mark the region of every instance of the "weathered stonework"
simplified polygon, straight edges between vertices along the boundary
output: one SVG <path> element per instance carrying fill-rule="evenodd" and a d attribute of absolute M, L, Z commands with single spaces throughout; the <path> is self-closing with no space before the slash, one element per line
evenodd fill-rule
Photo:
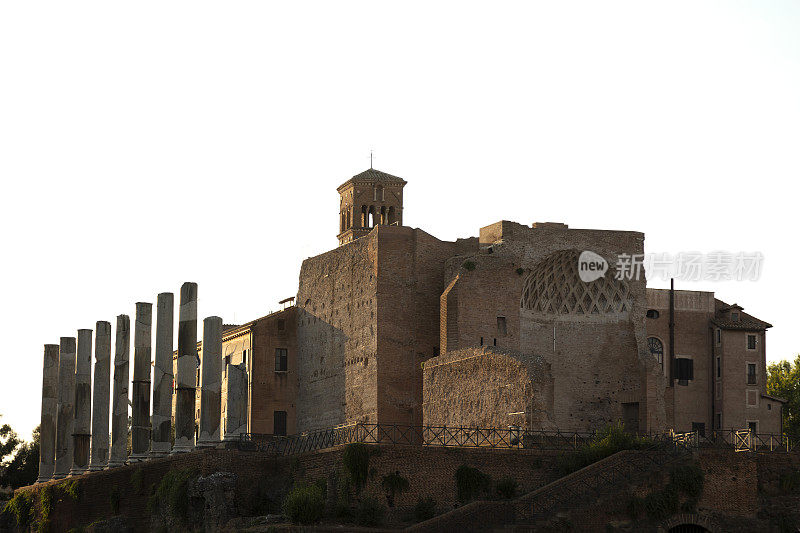
<path fill-rule="evenodd" d="M 203 323 L 203 340 L 202 349 L 203 353 L 201 367 L 201 399 L 199 433 L 197 447 L 213 447 L 220 443 L 221 400 L 221 370 L 222 348 L 222 319 L 218 317 L 206 317 Z"/>
<path fill-rule="evenodd" d="M 170 439 L 172 424 L 173 370 L 172 362 L 173 344 L 174 295 L 170 293 L 162 293 L 158 295 L 155 355 L 155 363 L 153 369 L 153 395 L 152 420 L 151 456 L 160 456 L 168 454 L 171 446 Z"/>
<path fill-rule="evenodd" d="M 150 412 L 150 392 L 152 325 L 152 304 L 140 302 L 136 304 L 136 317 L 134 333 L 134 359 L 132 401 L 132 452 L 128 460 L 134 462 L 146 459 L 149 453 L 150 433 L 151 429 Z"/>
<path fill-rule="evenodd" d="M 59 345 L 51 344 L 44 344 L 41 417 L 40 428 L 40 455 L 38 483 L 50 480 L 53 476 L 55 463 L 56 433 L 56 423 L 58 412 Z"/>
<path fill-rule="evenodd" d="M 237 365 L 228 364 L 226 373 L 227 375 L 227 406 L 224 423 L 224 441 L 234 441 L 239 439 L 239 434 L 247 432 L 247 382 L 248 384 L 246 366 L 243 362 Z"/>
<path fill-rule="evenodd" d="M 197 283 L 187 282 L 182 285 L 180 296 L 178 344 L 176 383 L 175 434 L 175 442 L 172 453 L 188 452 L 194 449 L 195 441 L 194 429 L 196 392 L 197 344 Z"/>
<path fill-rule="evenodd" d="M 109 416 L 110 394 L 110 357 L 111 335 L 111 324 L 106 321 L 98 321 L 96 325 L 95 338 L 95 354 L 92 419 L 91 458 L 89 471 L 103 470 L 108 464 L 109 452 Z"/>
<path fill-rule="evenodd" d="M 118 315 L 116 325 L 116 333 L 113 384 L 113 398 L 111 422 L 112 427 L 111 446 L 108 468 L 124 465 L 127 459 L 128 413 L 129 398 L 128 394 L 129 384 L 130 321 L 128 315 Z"/>
<path fill-rule="evenodd" d="M 59 358 L 58 416 L 57 417 L 54 479 L 61 479 L 68 475 L 73 462 L 74 441 L 73 443 L 74 423 L 76 341 L 75 337 L 60 337 Z"/>
<path fill-rule="evenodd" d="M 69 475 L 79 475 L 88 471 L 91 434 L 91 409 L 92 405 L 91 376 L 92 330 L 88 329 L 78 330 L 75 387 L 75 418 L 73 438 L 74 453 L 73 464 Z"/>
<path fill-rule="evenodd" d="M 423 417 L 427 426 L 461 426 L 485 428 L 504 428 L 512 426 L 523 428 L 552 429 L 554 425 L 551 419 L 554 394 L 549 365 L 542 357 L 529 354 L 523 354 L 506 349 L 489 347 L 479 347 L 458 350 L 430 359 L 424 363 L 423 376 Z"/>

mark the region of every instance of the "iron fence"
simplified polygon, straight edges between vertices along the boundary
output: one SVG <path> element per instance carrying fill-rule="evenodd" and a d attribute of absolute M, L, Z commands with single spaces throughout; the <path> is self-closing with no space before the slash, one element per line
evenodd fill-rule
<path fill-rule="evenodd" d="M 284 455 L 292 455 L 356 442 L 372 444 L 399 444 L 444 447 L 459 447 L 501 449 L 524 449 L 566 451 L 579 449 L 598 437 L 598 432 L 550 430 L 527 430 L 516 427 L 502 428 L 487 428 L 432 426 L 417 426 L 390 424 L 360 423 L 289 436 L 248 433 L 240 435 L 239 448 L 243 450 L 254 450 Z M 685 434 L 656 434 L 644 435 L 653 442 L 668 442 L 685 447 L 697 446 L 697 433 Z"/>

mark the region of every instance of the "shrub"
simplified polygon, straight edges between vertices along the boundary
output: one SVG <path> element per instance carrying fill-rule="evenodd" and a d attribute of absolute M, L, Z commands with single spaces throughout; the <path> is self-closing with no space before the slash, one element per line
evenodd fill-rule
<path fill-rule="evenodd" d="M 358 494 L 365 484 L 369 474 L 369 467 L 370 453 L 368 447 L 362 443 L 353 443 L 346 445 L 343 456 L 344 465 L 350 475 L 351 480 Z"/>
<path fill-rule="evenodd" d="M 455 474 L 458 500 L 463 503 L 467 502 L 473 499 L 481 493 L 486 491 L 491 481 L 490 477 L 476 468 L 470 467 L 463 463 L 457 470 Z"/>
<path fill-rule="evenodd" d="M 309 485 L 301 483 L 295 485 L 291 491 L 287 494 L 282 506 L 284 515 L 292 522 L 296 524 L 311 524 L 319 521 L 323 514 L 325 503 L 322 491 L 317 485 Z"/>
<path fill-rule="evenodd" d="M 80 494 L 80 487 L 77 479 L 61 482 L 58 486 L 67 497 L 74 501 L 78 501 Z"/>
<path fill-rule="evenodd" d="M 14 518 L 17 524 L 20 529 L 25 529 L 33 517 L 34 513 L 34 495 L 32 491 L 28 490 L 23 492 L 16 493 L 12 499 L 7 502 L 2 512 L 11 514 Z"/>
<path fill-rule="evenodd" d="M 781 491 L 788 494 L 794 493 L 800 490 L 800 470 L 790 469 L 792 470 L 785 471 L 780 474 L 779 485 Z"/>
<path fill-rule="evenodd" d="M 112 513 L 116 516 L 119 512 L 119 506 L 120 500 L 119 491 L 117 487 L 113 487 L 109 493 L 109 502 Z M 152 505 L 153 500 L 151 495 L 151 500 L 148 501 L 148 507 L 152 513 Z"/>
<path fill-rule="evenodd" d="M 559 466 L 563 475 L 569 474 L 623 450 L 629 450 L 642 449 L 652 444 L 651 440 L 645 437 L 640 437 L 625 432 L 622 423 L 610 424 L 593 436 L 589 443 L 583 446 L 573 453 L 560 456 Z"/>
<path fill-rule="evenodd" d="M 143 482 L 143 476 L 142 469 L 138 467 L 130 477 L 130 485 L 134 493 L 138 494 L 141 493 L 142 486 Z"/>
<path fill-rule="evenodd" d="M 189 508 L 189 500 L 187 491 L 189 482 L 198 476 L 197 471 L 192 469 L 184 469 L 180 470 L 170 470 L 162 478 L 155 491 L 150 497 L 148 501 L 148 507 L 151 512 L 159 511 L 164 508 L 171 509 L 180 520 L 186 520 Z"/>
<path fill-rule="evenodd" d="M 674 486 L 678 492 L 692 499 L 698 499 L 702 493 L 704 482 L 704 474 L 701 468 L 694 464 L 676 466 L 671 472 L 671 480 L 670 484 Z"/>
<path fill-rule="evenodd" d="M 414 509 L 414 517 L 419 522 L 427 520 L 434 517 L 436 513 L 436 501 L 431 496 L 419 499 Z"/>
<path fill-rule="evenodd" d="M 642 506 L 649 519 L 656 521 L 664 520 L 677 512 L 691 513 L 695 512 L 697 504 L 702 493 L 704 484 L 704 473 L 695 463 L 675 466 L 670 472 L 670 480 L 663 489 L 647 495 L 642 502 Z M 629 505 L 629 510 L 635 505 L 632 501 Z M 637 516 L 641 509 L 637 509 Z"/>
<path fill-rule="evenodd" d="M 386 493 L 387 501 L 389 507 L 394 507 L 394 497 L 408 490 L 410 485 L 408 479 L 402 476 L 399 471 L 387 475 L 382 478 L 382 487 Z"/>
<path fill-rule="evenodd" d="M 387 508 L 374 498 L 365 498 L 357 505 L 355 516 L 357 524 L 363 526 L 378 526 L 382 521 Z"/>
<path fill-rule="evenodd" d="M 517 493 L 518 483 L 515 479 L 510 477 L 506 477 L 498 482 L 495 489 L 498 496 L 504 499 L 510 499 L 514 497 Z"/>
<path fill-rule="evenodd" d="M 474 271 L 476 267 L 476 266 L 475 262 L 468 260 L 461 264 L 463 268 L 468 271 Z"/>

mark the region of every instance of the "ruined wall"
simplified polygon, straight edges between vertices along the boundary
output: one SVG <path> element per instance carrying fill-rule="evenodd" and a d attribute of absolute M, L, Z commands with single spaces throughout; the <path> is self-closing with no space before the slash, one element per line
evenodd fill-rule
<path fill-rule="evenodd" d="M 456 243 L 440 241 L 421 230 L 404 227 L 379 226 L 377 230 L 378 242 L 378 305 L 377 309 L 378 353 L 378 384 L 379 420 L 383 423 L 422 424 L 422 363 L 438 353 L 439 339 L 439 297 L 443 290 L 443 272 L 445 260 L 452 256 L 457 248 Z"/>
<path fill-rule="evenodd" d="M 377 367 L 376 363 L 377 343 L 376 319 L 377 305 L 377 232 L 373 231 L 367 236 L 320 255 L 305 260 L 301 267 L 297 300 L 297 343 L 299 388 L 297 406 L 297 430 L 301 432 L 325 428 L 356 421 L 377 422 Z"/>
<path fill-rule="evenodd" d="M 548 364 L 540 357 L 499 348 L 479 347 L 453 351 L 425 361 L 423 373 L 423 417 L 425 425 L 440 426 L 464 426 L 486 428 L 505 428 L 512 425 L 528 428 L 552 427 L 548 413 L 552 412 L 553 392 L 552 381 Z"/>
<path fill-rule="evenodd" d="M 449 330 L 442 335 L 451 351 L 451 339 L 457 338 L 459 348 L 494 345 L 541 356 L 551 367 L 554 391 L 552 421 L 562 429 L 587 429 L 628 416 L 638 408 L 638 430 L 658 430 L 666 427 L 663 393 L 654 386 L 663 379 L 647 349 L 644 317 L 646 308 L 644 271 L 639 279 L 616 283 L 613 278 L 618 253 L 643 254 L 644 235 L 634 232 L 588 230 L 571 230 L 559 225 L 529 227 L 505 221 L 481 229 L 480 252 L 450 259 L 445 267 L 445 283 L 449 285 L 458 276 L 447 296 L 447 316 L 439 319 Z M 577 260 L 580 253 L 589 250 L 601 255 L 611 267 L 604 277 L 584 285 L 577 277 Z M 531 296 L 524 293 L 544 284 L 550 287 L 537 296 L 554 302 L 552 309 L 530 305 Z M 457 336 L 450 333 L 451 301 L 457 306 Z M 590 303 L 595 303 L 603 309 L 598 312 L 592 310 Z M 587 292 L 592 294 L 589 301 L 584 301 Z"/>

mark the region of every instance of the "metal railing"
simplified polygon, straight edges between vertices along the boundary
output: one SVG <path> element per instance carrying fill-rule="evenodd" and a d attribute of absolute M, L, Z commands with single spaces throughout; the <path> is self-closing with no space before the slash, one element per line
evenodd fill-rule
<path fill-rule="evenodd" d="M 598 436 L 598 432 L 550 430 L 527 430 L 515 427 L 503 428 L 484 428 L 433 426 L 417 426 L 390 424 L 359 423 L 289 436 L 248 433 L 241 434 L 238 445 L 241 450 L 263 451 L 280 455 L 292 455 L 357 442 L 371 444 L 399 444 L 427 446 L 502 449 L 576 450 L 588 444 Z M 670 442 L 676 446 L 689 449 L 714 448 L 759 452 L 800 451 L 800 446 L 796 440 L 783 435 L 753 433 L 746 430 L 716 430 L 704 436 L 698 432 L 654 434 L 641 435 L 655 442 Z"/>

